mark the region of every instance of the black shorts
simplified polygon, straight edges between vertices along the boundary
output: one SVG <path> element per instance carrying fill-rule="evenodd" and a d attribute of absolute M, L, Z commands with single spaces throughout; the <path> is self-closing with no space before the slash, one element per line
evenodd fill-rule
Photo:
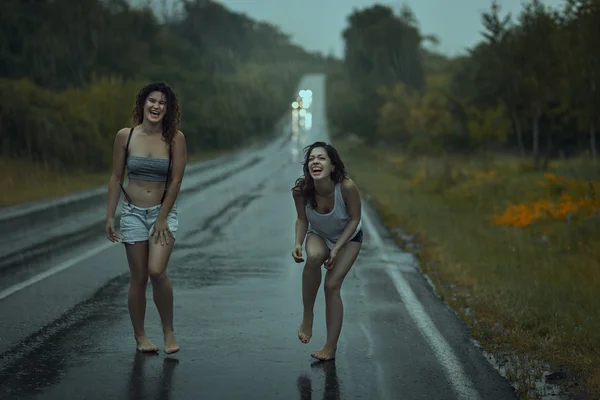
<path fill-rule="evenodd" d="M 362 243 L 363 241 L 363 234 L 362 229 L 349 241 L 351 242 L 355 242 Z"/>

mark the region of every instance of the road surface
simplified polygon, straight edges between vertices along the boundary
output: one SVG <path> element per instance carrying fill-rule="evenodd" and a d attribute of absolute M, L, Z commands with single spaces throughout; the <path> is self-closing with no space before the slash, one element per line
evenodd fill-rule
<path fill-rule="evenodd" d="M 175 291 L 175 330 L 181 351 L 173 355 L 137 355 L 126 304 L 128 281 L 126 259 L 122 245 L 109 243 L 99 231 L 97 239 L 36 262 L 3 272 L 0 281 L 0 399 L 495 399 L 515 399 L 511 386 L 490 366 L 455 315 L 436 297 L 411 256 L 401 251 L 368 204 L 364 204 L 364 247 L 342 288 L 346 316 L 335 362 L 320 363 L 310 357 L 310 352 L 321 347 L 325 339 L 324 300 L 322 286 L 316 302 L 314 334 L 309 344 L 302 344 L 295 335 L 302 316 L 301 287 L 302 264 L 295 264 L 290 254 L 294 241 L 295 210 L 290 191 L 295 179 L 301 174 L 302 147 L 316 140 L 326 140 L 323 76 L 307 76 L 300 87 L 314 91 L 309 116 L 300 117 L 279 139 L 247 156 L 260 159 L 208 188 L 183 195 L 178 202 L 180 222 L 178 237 L 168 271 Z M 149 284 L 146 323 L 148 336 L 162 348 L 160 323 Z"/>

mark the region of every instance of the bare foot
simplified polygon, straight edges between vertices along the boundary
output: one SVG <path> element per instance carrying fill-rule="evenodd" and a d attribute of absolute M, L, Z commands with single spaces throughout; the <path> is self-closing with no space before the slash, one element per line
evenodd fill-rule
<path fill-rule="evenodd" d="M 316 351 L 312 353 L 311 354 L 312 357 L 321 361 L 327 361 L 335 359 L 336 348 L 331 348 L 327 346 L 325 346 L 320 350 Z"/>
<path fill-rule="evenodd" d="M 171 354 L 176 353 L 180 349 L 176 342 L 174 333 L 171 331 L 164 334 L 164 340 L 165 350 L 164 350 L 166 354 Z"/>
<path fill-rule="evenodd" d="M 157 347 L 144 335 L 144 336 L 135 337 L 137 345 L 137 350 L 141 352 L 158 352 L 158 347 Z"/>
<path fill-rule="evenodd" d="M 301 342 L 305 344 L 309 342 L 312 336 L 312 330 L 313 320 L 312 318 L 304 317 L 302 322 L 298 330 L 298 337 Z"/>

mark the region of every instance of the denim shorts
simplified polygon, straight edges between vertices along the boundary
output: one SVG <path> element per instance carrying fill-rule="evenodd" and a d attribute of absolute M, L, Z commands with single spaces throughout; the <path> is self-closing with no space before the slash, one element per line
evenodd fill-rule
<path fill-rule="evenodd" d="M 148 241 L 151 237 L 152 232 L 159 213 L 160 204 L 149 208 L 142 208 L 123 201 L 120 222 L 121 243 L 132 244 L 137 242 Z M 178 218 L 176 205 L 174 205 L 169 213 L 167 217 L 167 223 L 172 233 L 174 239 L 178 226 Z"/>
<path fill-rule="evenodd" d="M 360 229 L 353 238 L 348 241 L 353 242 L 363 243 L 363 233 L 362 229 Z"/>
<path fill-rule="evenodd" d="M 313 230 L 309 227 L 307 234 L 314 234 L 319 236 L 322 238 L 326 245 L 330 250 L 335 246 L 335 242 L 322 234 Z M 363 242 L 363 234 L 362 227 L 359 231 L 354 234 L 354 238 L 353 236 L 348 242 L 357 242 L 362 244 Z"/>

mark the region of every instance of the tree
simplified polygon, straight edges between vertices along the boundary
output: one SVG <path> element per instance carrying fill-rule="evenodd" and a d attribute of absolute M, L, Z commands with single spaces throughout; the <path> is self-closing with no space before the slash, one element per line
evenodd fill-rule
<path fill-rule="evenodd" d="M 600 123 L 600 115 L 598 111 L 600 107 L 600 57 L 598 50 L 600 43 L 600 2 L 592 0 L 568 0 L 565 10 L 565 32 L 568 42 L 566 49 L 568 57 L 564 57 L 569 79 L 565 82 L 570 90 L 569 103 L 573 110 L 572 112 L 579 124 L 580 129 L 587 129 L 589 134 L 589 146 L 592 159 L 596 162 L 597 156 L 596 131 Z"/>

